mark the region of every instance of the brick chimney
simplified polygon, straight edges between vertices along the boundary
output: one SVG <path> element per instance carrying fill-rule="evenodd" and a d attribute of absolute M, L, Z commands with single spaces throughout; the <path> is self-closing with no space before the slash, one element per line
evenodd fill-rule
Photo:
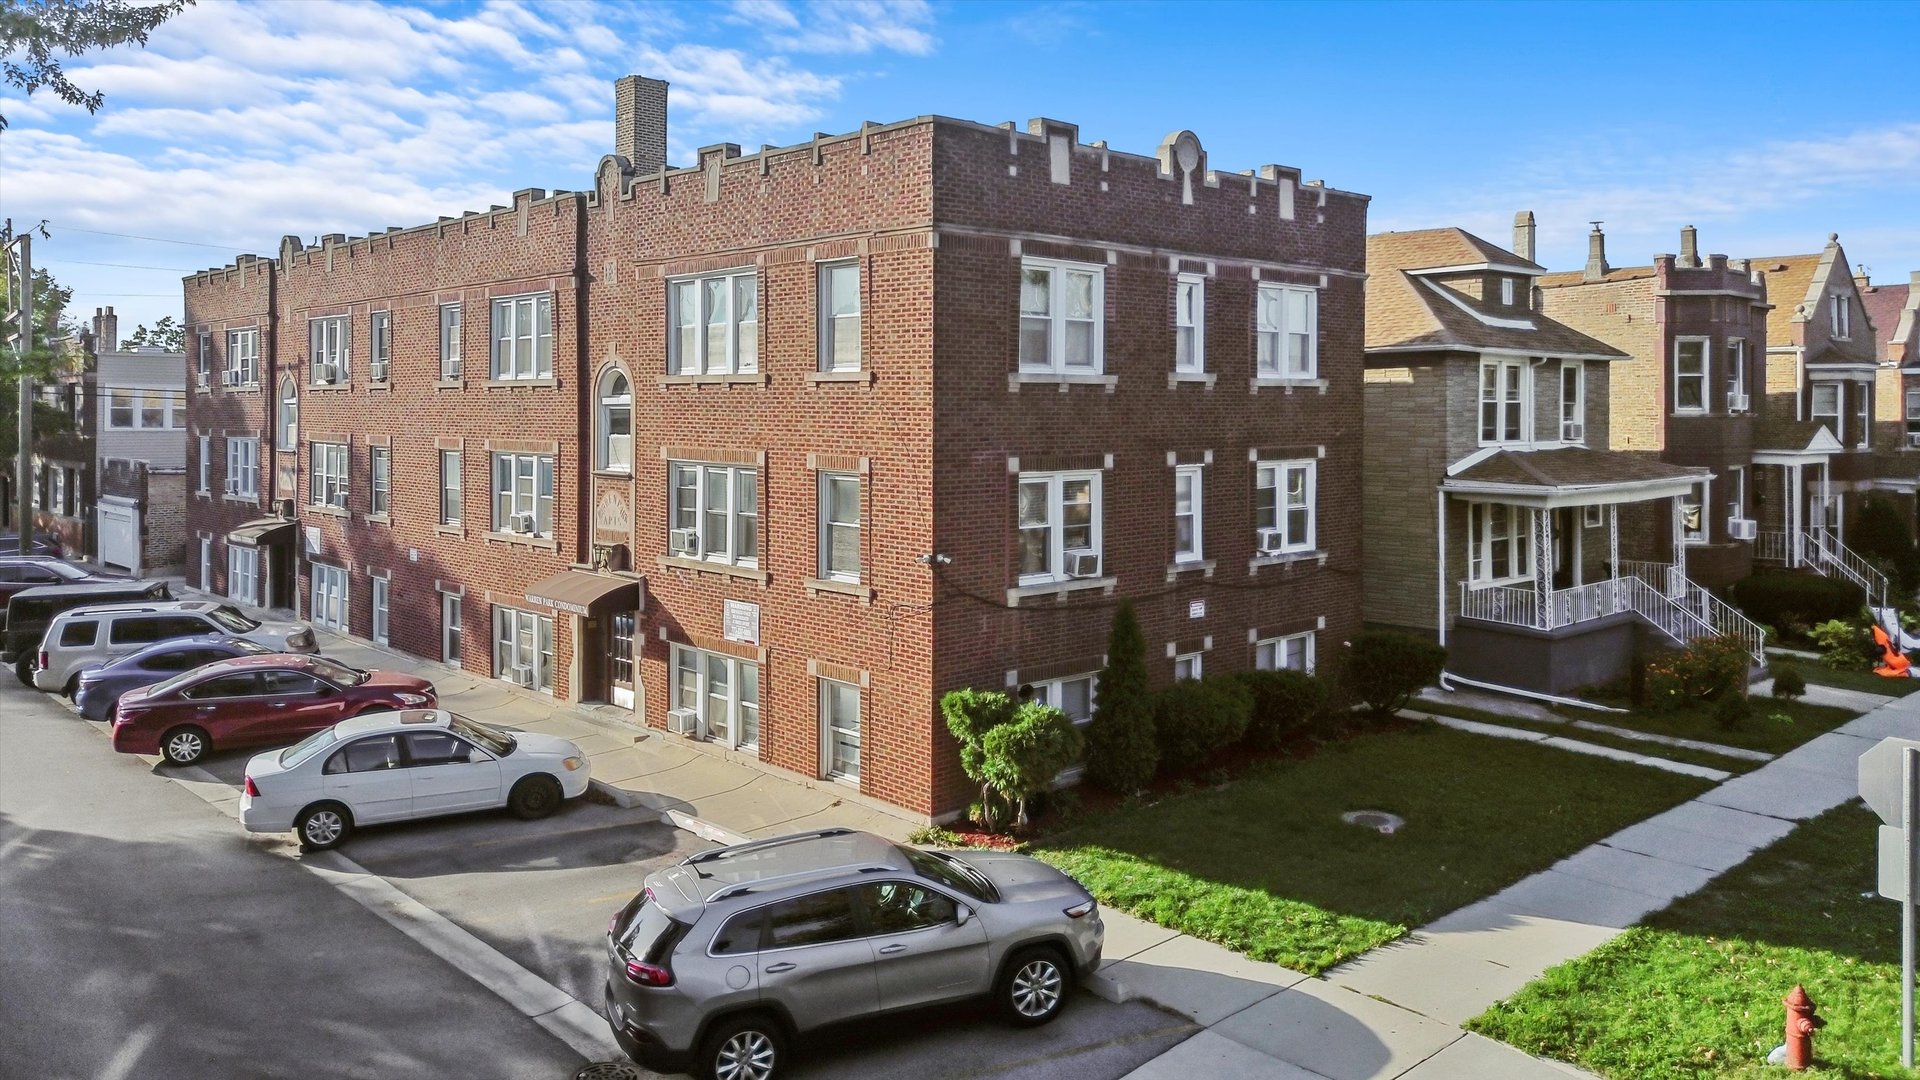
<path fill-rule="evenodd" d="M 1536 225 L 1534 213 L 1528 209 L 1515 213 L 1513 228 L 1513 252 L 1529 262 L 1536 262 Z"/>
<path fill-rule="evenodd" d="M 117 318 L 114 307 L 108 306 L 103 309 L 97 307 L 92 322 L 92 327 L 96 353 L 113 352 L 119 351 L 121 343 L 117 330 Z"/>
<path fill-rule="evenodd" d="M 666 167 L 667 149 L 667 104 L 669 83 L 632 74 L 615 82 L 616 116 L 616 140 L 615 153 L 625 158 L 637 173 L 643 175 L 658 173 Z"/>
<path fill-rule="evenodd" d="M 1697 230 L 1694 226 L 1688 225 L 1681 230 L 1681 239 L 1680 254 L 1676 265 L 1685 268 L 1699 268 L 1702 264 L 1698 253 Z"/>
<path fill-rule="evenodd" d="M 1606 260 L 1604 248 L 1604 235 L 1600 227 L 1603 222 L 1595 221 L 1589 237 L 1589 256 L 1584 268 L 1583 276 L 1585 280 L 1596 281 L 1602 279 L 1610 270 Z"/>
<path fill-rule="evenodd" d="M 1871 284 L 1869 270 L 1864 264 L 1856 264 L 1855 272 L 1853 276 L 1855 282 L 1858 287 L 1862 289 L 1868 288 Z"/>

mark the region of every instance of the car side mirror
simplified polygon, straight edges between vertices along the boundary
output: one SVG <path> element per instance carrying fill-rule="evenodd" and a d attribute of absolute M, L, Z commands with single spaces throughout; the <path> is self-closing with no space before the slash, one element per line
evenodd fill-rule
<path fill-rule="evenodd" d="M 956 925 L 963 926 L 967 924 L 974 915 L 974 911 L 969 907 L 963 904 L 956 907 Z"/>

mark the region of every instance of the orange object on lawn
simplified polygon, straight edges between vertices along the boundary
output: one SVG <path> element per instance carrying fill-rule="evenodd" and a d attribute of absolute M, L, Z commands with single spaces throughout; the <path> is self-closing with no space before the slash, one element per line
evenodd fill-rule
<path fill-rule="evenodd" d="M 1878 625 L 1873 625 L 1872 632 L 1875 643 L 1882 653 L 1884 663 L 1874 668 L 1874 673 L 1883 677 L 1898 678 L 1910 677 L 1911 662 L 1895 647 L 1890 637 L 1884 629 Z"/>

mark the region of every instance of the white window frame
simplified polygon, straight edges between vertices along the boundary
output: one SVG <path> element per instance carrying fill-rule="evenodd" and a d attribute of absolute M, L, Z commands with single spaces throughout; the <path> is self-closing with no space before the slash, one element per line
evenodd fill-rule
<path fill-rule="evenodd" d="M 185 391 L 160 388 L 115 387 L 108 390 L 108 425 L 109 430 L 169 431 L 186 430 L 186 414 Z M 147 411 L 158 409 L 160 421 L 156 424 L 147 423 Z M 116 417 L 116 412 L 124 412 L 126 419 L 122 423 Z"/>
<path fill-rule="evenodd" d="M 350 455 L 349 443 L 311 443 L 310 456 L 310 505 L 344 509 L 348 506 Z"/>
<path fill-rule="evenodd" d="M 859 685 L 820 677 L 817 696 L 820 736 L 820 777 L 858 785 L 860 781 L 864 752 L 863 696 Z M 850 729 L 843 723 L 837 723 L 833 705 L 835 688 L 851 691 L 854 712 Z M 845 768 L 835 750 L 835 732 L 852 730 L 856 757 L 851 770 Z"/>
<path fill-rule="evenodd" d="M 1312 380 L 1317 378 L 1317 289 L 1262 281 L 1257 288 L 1255 318 L 1256 340 L 1256 376 L 1261 379 Z"/>
<path fill-rule="evenodd" d="M 350 382 L 351 332 L 349 316 L 341 315 L 309 319 L 310 365 L 310 381 L 314 386 L 343 385 Z M 326 377 L 330 372 L 333 377 Z"/>
<path fill-rule="evenodd" d="M 203 536 L 199 538 L 199 587 L 202 592 L 212 593 L 212 539 Z"/>
<path fill-rule="evenodd" d="M 1709 413 L 1710 400 L 1708 390 L 1710 375 L 1711 339 L 1707 337 L 1676 337 L 1674 348 L 1672 413 L 1693 415 Z M 1697 405 L 1684 405 L 1683 386 L 1691 384 L 1696 387 Z M 1685 366 L 1690 349 L 1697 349 L 1698 370 L 1687 370 Z"/>
<path fill-rule="evenodd" d="M 862 370 L 864 363 L 862 343 L 863 319 L 863 274 L 859 260 L 841 260 L 820 263 L 817 270 L 819 343 L 819 370 L 825 372 L 850 372 Z M 851 310 L 845 308 L 846 298 L 834 286 L 834 277 L 847 272 L 852 273 Z M 850 341 L 851 362 L 841 354 L 840 347 Z"/>
<path fill-rule="evenodd" d="M 1582 525 L 1586 528 L 1597 528 L 1605 524 L 1604 509 L 1601 504 L 1587 504 L 1582 507 Z"/>
<path fill-rule="evenodd" d="M 238 386 L 256 386 L 259 379 L 259 330 L 254 327 L 227 331 L 227 346 L 228 350 L 226 371 L 234 373 L 234 383 Z"/>
<path fill-rule="evenodd" d="M 312 582 L 311 617 L 315 626 L 344 634 L 348 632 L 348 623 L 350 616 L 350 585 L 348 572 L 344 568 L 313 561 L 309 566 Z"/>
<path fill-rule="evenodd" d="M 279 397 L 278 434 L 278 448 L 282 450 L 296 450 L 298 445 L 299 407 L 298 382 L 290 373 L 282 379 Z"/>
<path fill-rule="evenodd" d="M 1261 529 L 1281 529 L 1284 533 L 1281 555 L 1317 551 L 1317 459 L 1262 461 L 1256 463 L 1254 524 L 1256 551 L 1258 551 L 1258 534 Z M 1296 508 L 1295 504 L 1286 501 L 1291 489 L 1289 478 L 1294 473 L 1304 473 L 1303 493 L 1306 516 L 1302 535 L 1295 535 L 1288 511 Z M 1270 489 L 1274 492 L 1271 516 L 1260 505 L 1264 498 L 1259 492 Z"/>
<path fill-rule="evenodd" d="M 1174 560 L 1175 564 L 1200 562 L 1204 559 L 1205 478 L 1203 465 L 1185 465 L 1174 468 L 1173 486 Z M 1190 543 L 1183 547 L 1181 543 L 1181 524 L 1188 523 Z M 1183 486 L 1185 490 L 1186 510 L 1182 510 Z"/>
<path fill-rule="evenodd" d="M 1501 301 L 1504 306 L 1511 307 L 1515 305 L 1516 289 L 1515 279 L 1511 277 L 1501 277 Z"/>
<path fill-rule="evenodd" d="M 1530 442 L 1532 404 L 1531 399 L 1532 368 L 1526 360 L 1517 358 L 1483 358 L 1480 363 L 1478 388 L 1478 446 L 1520 445 Z M 1488 374 L 1491 370 L 1495 379 L 1489 387 Z M 1507 431 L 1511 419 L 1511 435 Z M 1490 436 L 1490 409 L 1492 420 Z"/>
<path fill-rule="evenodd" d="M 490 304 L 491 378 L 496 381 L 543 379 L 552 378 L 553 322 L 551 293 L 543 292 L 493 298 Z"/>
<path fill-rule="evenodd" d="M 1562 360 L 1560 368 L 1560 440 L 1565 443 L 1584 444 L 1586 440 L 1586 416 L 1585 369 L 1584 362 L 1579 360 Z M 1569 387 L 1568 376 L 1573 376 L 1571 401 L 1567 392 Z"/>
<path fill-rule="evenodd" d="M 459 525 L 462 520 L 462 450 L 440 449 L 438 453 L 440 470 L 439 489 L 439 523 L 443 525 Z"/>
<path fill-rule="evenodd" d="M 1104 574 L 1102 473 L 1098 469 L 1057 472 L 1023 472 L 1017 477 L 1015 533 L 1016 545 L 1022 532 L 1046 530 L 1047 566 L 1043 571 L 1021 571 L 1018 580 L 1021 586 L 1070 581 L 1065 552 L 1089 550 L 1100 560 L 1100 570 Z M 1091 507 L 1089 530 L 1090 543 L 1085 547 L 1067 547 L 1064 498 L 1067 485 L 1087 482 Z M 1025 526 L 1019 516 L 1019 497 L 1029 485 L 1044 486 L 1046 520 Z"/>
<path fill-rule="evenodd" d="M 251 437 L 229 437 L 226 441 L 226 479 L 233 481 L 233 495 L 239 498 L 258 499 L 259 457 L 258 439 Z"/>
<path fill-rule="evenodd" d="M 197 385 L 204 387 L 208 385 L 213 365 L 212 346 L 213 334 L 209 331 L 199 331 L 197 335 L 197 350 L 195 370 Z M 107 343 L 101 347 L 111 347 L 118 343 Z"/>
<path fill-rule="evenodd" d="M 107 416 L 107 428 L 111 430 L 134 430 L 138 427 L 140 406 L 137 392 L 131 389 L 115 387 L 109 388 L 106 396 Z M 116 415 L 123 412 L 125 417 L 124 422 Z"/>
<path fill-rule="evenodd" d="M 1018 294 L 1018 369 L 1025 373 L 1063 375 L 1096 375 L 1104 373 L 1105 266 L 1050 259 L 1022 258 Z M 1067 316 L 1068 281 L 1089 278 L 1089 309 L 1082 319 Z M 1073 327 L 1087 326 L 1087 362 L 1075 364 L 1067 360 L 1067 347 Z M 1044 310 L 1028 302 L 1031 275 L 1046 274 Z M 1045 356 L 1032 355 L 1038 350 L 1029 348 L 1043 339 L 1046 344 Z"/>
<path fill-rule="evenodd" d="M 1868 382 L 1852 382 L 1850 395 L 1855 401 L 1856 406 L 1854 414 L 1858 430 L 1856 447 L 1860 449 L 1870 449 L 1872 426 L 1872 396 L 1874 392 L 1873 384 Z"/>
<path fill-rule="evenodd" d="M 1175 655 L 1172 659 L 1173 678 L 1175 682 L 1189 679 L 1196 680 L 1203 678 L 1204 664 L 1204 652 L 1199 652 Z"/>
<path fill-rule="evenodd" d="M 211 463 L 211 436 L 203 434 L 197 437 L 197 494 L 211 494 L 210 485 Z"/>
<path fill-rule="evenodd" d="M 1809 398 L 1809 418 L 1816 422 L 1829 421 L 1833 437 L 1844 444 L 1845 434 L 1842 387 L 1838 382 L 1823 381 L 1812 383 Z M 1822 409 L 1821 400 L 1823 391 L 1831 393 L 1833 399 L 1831 411 Z"/>
<path fill-rule="evenodd" d="M 596 467 L 602 471 L 631 475 L 633 466 L 634 430 L 634 398 L 632 381 L 625 372 L 616 368 L 603 373 L 597 390 Z M 615 434 L 613 420 L 623 412 L 625 417 L 625 434 Z"/>
<path fill-rule="evenodd" d="M 259 593 L 259 551 L 255 548 L 229 543 L 227 549 L 229 563 L 226 594 L 228 598 L 249 606 L 260 606 Z"/>
<path fill-rule="evenodd" d="M 669 709 L 692 708 L 700 718 L 701 729 L 708 740 L 734 749 L 757 750 L 759 743 L 763 671 L 758 663 L 675 643 L 670 646 Z M 687 700 L 689 689 L 683 681 L 683 674 L 692 678 L 693 702 Z M 716 703 L 723 716 L 715 723 Z"/>
<path fill-rule="evenodd" d="M 1469 582 L 1474 587 L 1496 586 L 1532 580 L 1535 555 L 1529 508 L 1508 504 L 1475 502 L 1468 506 L 1468 532 Z M 1509 573 L 1497 577 L 1492 575 L 1494 546 L 1498 541 L 1508 544 Z M 1495 533 L 1494 511 L 1497 507 L 1505 512 L 1507 528 L 1503 533 Z"/>
<path fill-rule="evenodd" d="M 371 637 L 375 644 L 390 645 L 390 607 L 391 583 L 389 578 L 376 576 L 371 579 Z"/>
<path fill-rule="evenodd" d="M 751 267 L 669 279 L 667 287 L 668 373 L 675 375 L 707 375 L 752 374 L 759 372 L 759 287 L 757 270 Z M 722 356 L 714 357 L 709 324 L 720 331 Z M 717 286 L 727 309 L 722 313 L 709 294 Z M 743 304 L 742 287 L 751 287 L 751 304 Z M 691 300 L 691 325 L 682 321 L 689 313 L 685 302 Z"/>
<path fill-rule="evenodd" d="M 370 347 L 369 362 L 369 379 L 374 382 L 388 382 L 390 377 L 392 334 L 392 314 L 390 310 L 371 312 L 369 320 Z"/>
<path fill-rule="evenodd" d="M 1727 468 L 1728 484 L 1728 497 L 1727 506 L 1729 519 L 1745 518 L 1747 485 L 1746 466 L 1736 465 Z"/>
<path fill-rule="evenodd" d="M 463 594 L 442 592 L 441 597 L 441 661 L 457 669 L 463 667 L 464 636 L 463 613 Z"/>
<path fill-rule="evenodd" d="M 556 460 L 553 454 L 510 452 L 493 452 L 489 461 L 493 533 L 517 535 L 512 526 L 513 516 L 531 511 L 535 517 L 535 529 L 531 535 L 550 539 L 553 535 L 556 488 Z"/>
<path fill-rule="evenodd" d="M 1176 276 L 1174 299 L 1174 332 L 1175 338 L 1174 371 L 1179 374 L 1202 374 L 1206 372 L 1205 336 L 1206 278 L 1204 274 L 1181 273 Z"/>
<path fill-rule="evenodd" d="M 864 538 L 863 531 L 863 494 L 858 473 L 822 472 L 818 474 L 818 500 L 817 505 L 818 529 L 819 575 L 821 579 L 852 583 L 861 582 L 863 575 Z M 834 565 L 834 554 L 838 549 L 834 542 L 835 533 L 852 531 L 854 562 L 851 568 Z M 835 517 L 835 489 L 843 489 L 850 485 L 853 492 L 853 517 L 851 522 Z"/>
<path fill-rule="evenodd" d="M 1850 301 L 1844 293 L 1831 293 L 1829 308 L 1831 337 L 1837 340 L 1846 340 L 1850 338 L 1851 324 L 1851 308 Z"/>
<path fill-rule="evenodd" d="M 1294 670 L 1313 675 L 1315 668 L 1316 634 L 1312 631 L 1263 639 L 1255 643 L 1255 670 Z"/>
<path fill-rule="evenodd" d="M 445 381 L 459 380 L 462 376 L 462 315 L 460 302 L 439 304 L 440 352 L 440 380 Z"/>
<path fill-rule="evenodd" d="M 697 530 L 700 541 L 699 560 L 747 568 L 758 568 L 760 531 L 758 502 L 761 488 L 758 468 L 748 466 L 734 466 L 685 461 L 670 461 L 668 471 L 668 527 L 670 532 L 684 527 Z M 727 504 L 723 509 L 710 506 L 710 479 L 724 479 Z M 710 516 L 722 515 L 725 544 L 723 549 L 715 551 Z M 693 477 L 693 506 L 686 506 L 684 477 Z M 754 552 L 749 556 L 742 552 L 750 532 Z M 751 490 L 743 500 L 743 479 L 749 477 Z"/>
<path fill-rule="evenodd" d="M 368 446 L 369 485 L 369 515 L 389 515 L 391 511 L 392 456 L 391 446 Z"/>
<path fill-rule="evenodd" d="M 1748 386 L 1748 359 L 1746 338 L 1727 338 L 1726 346 L 1727 380 L 1728 390 L 1727 413 L 1732 414 L 1746 413 L 1753 409 Z"/>
<path fill-rule="evenodd" d="M 1679 505 L 1683 518 L 1681 525 L 1683 541 L 1689 545 L 1703 545 L 1710 542 L 1711 526 L 1708 509 L 1712 504 L 1712 479 L 1708 478 L 1700 481 L 1691 487 L 1689 496 Z M 1686 520 L 1690 509 L 1698 528 L 1689 527 Z"/>
<path fill-rule="evenodd" d="M 495 678 L 512 683 L 511 670 L 520 666 L 530 666 L 533 671 L 532 690 L 552 694 L 554 685 L 554 621 L 551 616 L 496 603 L 493 607 L 492 630 L 492 650 Z"/>

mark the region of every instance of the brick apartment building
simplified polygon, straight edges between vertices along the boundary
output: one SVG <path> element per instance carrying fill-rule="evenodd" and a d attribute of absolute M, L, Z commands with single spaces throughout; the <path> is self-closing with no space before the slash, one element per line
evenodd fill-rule
<path fill-rule="evenodd" d="M 519 192 L 510 206 L 354 239 L 337 236 L 186 279 L 188 327 L 208 334 L 207 385 L 191 394 L 194 445 L 213 473 L 192 511 L 210 586 L 311 610 L 314 621 L 694 737 L 723 752 L 928 817 L 960 811 L 968 793 L 936 702 L 959 686 L 1022 687 L 1085 718 L 1117 598 L 1135 599 L 1161 679 L 1262 666 L 1309 666 L 1359 627 L 1362 292 L 1366 201 L 1278 167 L 1218 174 L 1191 132 L 1171 134 L 1154 155 L 1119 154 L 1054 120 L 993 127 L 929 116 L 744 155 L 732 144 L 703 148 L 692 168 L 666 167 L 666 84 L 630 77 L 616 86 L 616 146 L 584 193 Z M 224 386 L 235 348 L 252 376 Z"/>

